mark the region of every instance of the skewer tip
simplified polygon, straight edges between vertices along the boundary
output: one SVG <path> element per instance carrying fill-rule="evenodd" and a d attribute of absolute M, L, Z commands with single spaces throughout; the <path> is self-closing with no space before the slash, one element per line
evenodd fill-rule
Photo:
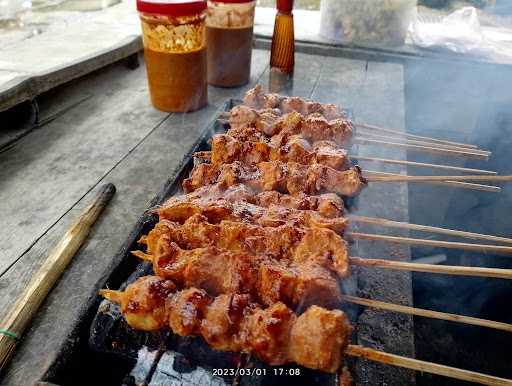
<path fill-rule="evenodd" d="M 98 294 L 108 300 L 117 304 L 120 304 L 123 296 L 123 292 L 121 291 L 106 289 L 101 289 Z"/>
<path fill-rule="evenodd" d="M 131 251 L 131 254 L 140 259 L 147 261 L 153 261 L 153 256 L 149 254 L 147 254 L 139 250 L 134 250 L 136 251 Z"/>

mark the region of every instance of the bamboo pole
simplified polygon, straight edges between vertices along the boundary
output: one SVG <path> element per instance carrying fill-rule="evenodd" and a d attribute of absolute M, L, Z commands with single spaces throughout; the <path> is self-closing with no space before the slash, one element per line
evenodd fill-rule
<path fill-rule="evenodd" d="M 508 332 L 512 332 L 512 324 L 503 323 L 484 319 L 454 314 L 435 311 L 417 308 L 363 298 L 347 295 L 343 295 L 343 300 L 347 302 L 363 306 L 401 313 L 411 315 L 460 323 L 495 329 Z"/>
<path fill-rule="evenodd" d="M 356 127 L 377 131 L 384 132 L 409 138 L 414 139 L 432 142 L 442 144 L 453 145 L 457 146 L 470 148 L 477 149 L 477 146 L 470 144 L 463 143 L 440 139 L 431 137 L 416 135 L 394 129 L 384 128 L 378 126 L 357 122 L 353 122 Z"/>
<path fill-rule="evenodd" d="M 383 235 L 379 235 L 354 232 L 349 232 L 345 234 L 348 238 L 365 240 L 390 242 L 399 244 L 416 245 L 445 248 L 452 249 L 456 249 L 502 255 L 512 255 L 512 247 L 494 245 L 453 242 L 432 240 L 403 237 Z"/>
<path fill-rule="evenodd" d="M 466 182 L 448 181 L 430 181 L 428 182 L 423 182 L 433 185 L 447 186 L 455 188 L 460 188 L 472 190 L 483 191 L 497 193 L 501 192 L 501 188 L 497 186 L 491 185 L 486 185 L 470 183 Z M 374 176 L 382 176 L 403 177 L 403 175 L 394 173 L 381 172 L 366 170 L 364 170 L 364 173 L 371 178 Z"/>
<path fill-rule="evenodd" d="M 379 176 L 377 175 L 367 177 L 369 182 L 420 182 L 453 181 L 457 182 L 472 181 L 497 182 L 508 182 L 512 181 L 512 176 L 508 175 L 505 176 L 501 175 L 473 175 L 441 176 L 419 176 L 397 175 L 383 175 Z"/>
<path fill-rule="evenodd" d="M 500 243 L 512 244 L 512 239 L 510 238 L 464 231 L 450 229 L 438 227 L 428 226 L 395 221 L 379 218 L 368 217 L 364 216 L 350 215 L 348 219 L 352 222 L 369 224 L 393 228 L 413 230 L 447 235 L 450 236 L 460 237 L 477 240 L 483 240 Z"/>
<path fill-rule="evenodd" d="M 506 379 L 471 371 L 456 368 L 420 360 L 383 352 L 357 345 L 348 345 L 345 351 L 346 355 L 363 358 L 368 360 L 390 365 L 447 377 L 479 384 L 493 386 L 512 386 L 512 380 Z"/>
<path fill-rule="evenodd" d="M 55 283 L 69 264 L 71 260 L 86 238 L 93 224 L 115 193 L 115 185 L 106 183 L 100 190 L 92 202 L 82 213 L 66 232 L 63 237 L 50 253 L 40 268 L 33 276 L 27 287 L 17 300 L 15 304 L 1 323 L 0 346 L 0 369 L 4 368 L 14 350 L 17 343 L 38 309 Z"/>
<path fill-rule="evenodd" d="M 349 260 L 352 265 L 371 267 L 376 267 L 386 269 L 431 273 L 464 276 L 496 278 L 512 280 L 512 269 L 486 268 L 480 267 L 452 266 L 414 263 L 410 262 L 404 262 L 391 260 L 350 257 Z"/>
<path fill-rule="evenodd" d="M 416 162 L 412 161 L 389 159 L 373 157 L 368 157 L 356 155 L 351 154 L 350 157 L 358 160 L 363 161 L 394 164 L 401 165 L 416 167 L 421 168 L 428 168 L 435 169 L 456 171 L 464 173 L 495 175 L 498 174 L 494 171 L 486 170 L 469 168 L 438 164 Z"/>
<path fill-rule="evenodd" d="M 477 153 L 486 156 L 490 156 L 492 152 L 484 150 L 457 146 L 453 145 L 440 144 L 424 141 L 401 138 L 391 137 L 387 135 L 382 135 L 376 134 L 366 131 L 358 131 L 356 135 L 357 138 L 388 141 L 396 142 L 404 144 L 413 145 L 417 145 L 430 147 L 434 147 L 438 149 L 454 150 L 465 151 L 469 151 L 473 153 Z"/>
<path fill-rule="evenodd" d="M 390 147 L 396 147 L 408 150 L 432 154 L 450 156 L 465 157 L 486 160 L 490 157 L 481 153 L 472 149 L 464 150 L 460 150 L 444 149 L 438 148 L 431 146 L 426 146 L 407 144 L 397 142 L 367 139 L 356 137 L 351 142 L 358 144 L 374 145 Z"/>

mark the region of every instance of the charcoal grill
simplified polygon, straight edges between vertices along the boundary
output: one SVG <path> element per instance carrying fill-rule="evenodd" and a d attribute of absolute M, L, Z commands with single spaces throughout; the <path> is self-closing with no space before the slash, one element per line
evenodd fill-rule
<path fill-rule="evenodd" d="M 148 210 L 139 220 L 119 252 L 115 257 L 108 275 L 100 280 L 73 331 L 62 348 L 57 360 L 51 367 L 43 380 L 59 386 L 103 385 L 116 386 L 224 385 L 269 386 L 288 384 L 293 385 L 319 385 L 334 386 L 340 384 L 337 376 L 307 369 L 293 364 L 285 366 L 271 367 L 252 357 L 242 354 L 218 352 L 209 348 L 202 338 L 180 337 L 166 331 L 151 333 L 132 330 L 126 323 L 117 306 L 96 296 L 99 288 L 123 288 L 139 277 L 151 273 L 152 269 L 149 263 L 142 263 L 129 252 L 138 248 L 138 239 L 149 232 L 157 221 L 157 217 Z M 343 305 L 343 309 L 349 316 L 356 329 L 352 341 L 382 349 L 385 344 L 381 334 L 392 334 L 391 343 L 395 352 L 412 356 L 412 322 L 411 317 L 368 310 L 361 310 L 352 305 Z M 218 114 L 204 131 L 159 193 L 150 203 L 150 208 L 160 204 L 167 198 L 180 192 L 182 180 L 187 177 L 194 165 L 193 152 L 209 149 L 208 141 L 213 134 L 223 132 L 227 129 L 218 119 Z M 414 384 L 414 374 L 408 371 L 355 360 L 348 358 L 346 362 L 355 377 L 356 385 L 372 385 L 394 379 L 397 384 Z M 378 290 L 387 291 L 385 273 L 368 272 L 364 271 L 355 273 L 342 283 L 344 292 L 350 294 L 361 292 L 370 295 Z M 410 291 L 410 279 L 408 274 L 394 272 L 389 280 L 398 284 L 396 291 Z M 219 113 L 229 110 L 242 101 L 230 99 L 223 106 Z M 359 204 L 356 199 L 346 204 L 350 207 Z M 368 246 L 361 245 L 359 250 L 367 251 Z M 222 372 L 217 369 L 229 369 Z"/>

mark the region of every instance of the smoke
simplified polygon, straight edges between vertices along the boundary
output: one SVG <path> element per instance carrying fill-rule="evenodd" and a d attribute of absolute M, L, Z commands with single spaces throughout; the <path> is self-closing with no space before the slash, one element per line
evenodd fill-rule
<path fill-rule="evenodd" d="M 496 171 L 500 174 L 511 174 L 512 114 L 510 107 L 511 97 L 508 86 L 512 81 L 512 72 L 506 68 L 467 61 L 425 61 L 405 63 L 406 127 L 415 134 L 440 137 L 475 144 L 494 153 L 488 162 L 448 158 L 433 158 L 429 156 L 408 155 L 411 160 L 442 163 Z M 504 185 L 501 194 L 410 184 L 409 188 L 410 222 L 512 237 L 512 223 L 509 215 L 512 211 L 512 187 Z M 512 378 L 510 346 L 512 342 L 511 333 L 420 318 L 415 318 L 415 336 L 416 354 L 418 358 L 505 377 Z M 414 305 L 418 307 L 472 316 L 512 323 L 511 303 L 512 287 L 508 280 L 446 276 L 416 273 L 413 277 Z M 440 249 L 413 248 L 413 259 L 441 253 L 447 254 L 446 264 L 506 268 L 512 268 L 512 258 Z M 418 375 L 417 385 L 430 385 L 436 382 L 443 385 L 461 385 L 466 383 L 425 375 Z M 418 170 L 409 169 L 409 174 L 419 174 Z M 424 234 L 411 235 L 425 237 Z"/>

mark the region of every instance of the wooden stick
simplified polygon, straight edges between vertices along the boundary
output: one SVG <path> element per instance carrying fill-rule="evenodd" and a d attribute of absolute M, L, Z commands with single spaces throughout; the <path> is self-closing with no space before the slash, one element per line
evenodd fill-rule
<path fill-rule="evenodd" d="M 473 325 L 495 329 L 510 332 L 512 332 L 512 324 L 503 323 L 494 321 L 455 314 L 441 312 L 423 309 L 406 306 L 390 303 L 347 295 L 343 295 L 343 300 L 355 304 L 384 310 L 429 318 L 450 321 L 460 323 Z"/>
<path fill-rule="evenodd" d="M 402 138 L 391 137 L 387 135 L 380 135 L 365 131 L 358 131 L 356 137 L 358 138 L 378 140 L 391 141 L 400 143 L 405 144 L 425 146 L 430 147 L 434 147 L 440 149 L 454 150 L 465 151 L 471 151 L 472 153 L 476 153 L 487 156 L 491 156 L 492 152 L 484 150 L 478 149 L 474 149 L 452 145 L 439 144 L 425 141 L 414 140 L 410 139 Z"/>
<path fill-rule="evenodd" d="M 397 141 L 405 141 L 412 144 L 422 144 L 428 146 L 434 147 L 451 148 L 464 150 L 479 151 L 489 153 L 491 152 L 479 149 L 475 146 L 469 147 L 466 145 L 458 145 L 445 143 L 441 143 L 429 140 L 424 140 L 414 139 L 402 136 L 398 134 L 382 133 L 360 127 L 357 129 L 356 134 L 358 136 L 371 137 L 375 137 L 375 139 L 381 138 L 381 139 Z"/>
<path fill-rule="evenodd" d="M 512 280 L 512 269 L 485 268 L 479 267 L 452 266 L 414 263 L 380 259 L 374 259 L 355 257 L 350 257 L 350 264 L 359 266 L 376 267 L 387 269 L 408 271 L 434 273 L 441 274 L 464 276 L 482 277 L 506 279 Z"/>
<path fill-rule="evenodd" d="M 382 241 L 401 244 L 416 245 L 466 250 L 471 251 L 502 255 L 512 255 L 512 247 L 482 244 L 441 241 L 392 236 L 370 234 L 354 232 L 347 232 L 346 236 L 353 239 L 358 239 L 376 241 Z"/>
<path fill-rule="evenodd" d="M 365 216 L 350 215 L 349 220 L 353 222 L 370 224 L 393 228 L 415 230 L 425 232 L 436 233 L 451 236 L 467 238 L 477 240 L 483 240 L 501 243 L 512 244 L 512 239 L 510 238 L 496 236 L 463 231 L 444 228 L 399 222 L 380 218 L 367 217 Z"/>
<path fill-rule="evenodd" d="M 457 146 L 470 148 L 477 149 L 477 146 L 470 144 L 462 143 L 430 137 L 423 136 L 411 134 L 409 133 L 394 129 L 384 128 L 373 125 L 362 123 L 354 122 L 354 125 L 357 127 L 368 129 L 376 131 L 384 132 L 409 138 L 427 141 L 437 143 Z"/>
<path fill-rule="evenodd" d="M 410 166 L 414 167 L 456 171 L 465 173 L 482 174 L 495 175 L 498 174 L 494 171 L 461 167 L 446 165 L 426 163 L 416 162 L 410 161 L 389 159 L 372 157 L 368 157 L 356 155 L 351 154 L 350 157 L 357 160 L 362 161 L 374 162 L 387 163 L 393 164 Z"/>
<path fill-rule="evenodd" d="M 440 155 L 463 157 L 467 157 L 471 158 L 487 160 L 489 157 L 479 152 L 476 152 L 471 149 L 465 150 L 461 150 L 443 149 L 434 147 L 417 145 L 407 144 L 396 142 L 368 139 L 356 137 L 352 141 L 353 143 L 360 144 L 374 145 L 390 147 L 396 147 L 414 151 Z"/>
<path fill-rule="evenodd" d="M 17 343 L 37 310 L 86 238 L 92 226 L 115 192 L 115 185 L 107 184 L 102 187 L 92 203 L 88 206 L 71 226 L 43 263 L 30 282 L 0 325 L 2 332 L 0 336 L 0 370 L 5 367 Z"/>
<path fill-rule="evenodd" d="M 508 175 L 505 176 L 501 175 L 489 176 L 491 175 L 473 175 L 441 176 L 419 176 L 397 175 L 392 176 L 372 176 L 368 178 L 368 181 L 373 182 L 421 182 L 444 181 L 477 181 L 504 182 L 508 182 L 512 181 L 512 176 Z"/>
<path fill-rule="evenodd" d="M 447 186 L 456 188 L 460 188 L 472 190 L 490 192 L 497 193 L 501 193 L 501 188 L 497 186 L 490 185 L 486 185 L 470 183 L 451 181 L 447 181 L 445 182 L 430 182 L 430 184 L 443 186 Z"/>
<path fill-rule="evenodd" d="M 368 360 L 395 366 L 447 377 L 479 384 L 493 386 L 512 386 L 512 380 L 497 377 L 476 372 L 456 368 L 420 360 L 387 353 L 364 347 L 357 345 L 349 345 L 344 352 L 348 355 L 363 358 Z"/>
<path fill-rule="evenodd" d="M 429 181 L 424 183 L 435 185 L 446 186 L 457 188 L 461 188 L 480 191 L 484 191 L 497 193 L 501 192 L 501 188 L 497 186 L 477 184 L 465 182 L 449 181 Z M 375 171 L 365 170 L 365 174 L 371 176 L 382 176 L 399 177 L 403 177 L 403 175 L 394 173 L 380 172 Z"/>

